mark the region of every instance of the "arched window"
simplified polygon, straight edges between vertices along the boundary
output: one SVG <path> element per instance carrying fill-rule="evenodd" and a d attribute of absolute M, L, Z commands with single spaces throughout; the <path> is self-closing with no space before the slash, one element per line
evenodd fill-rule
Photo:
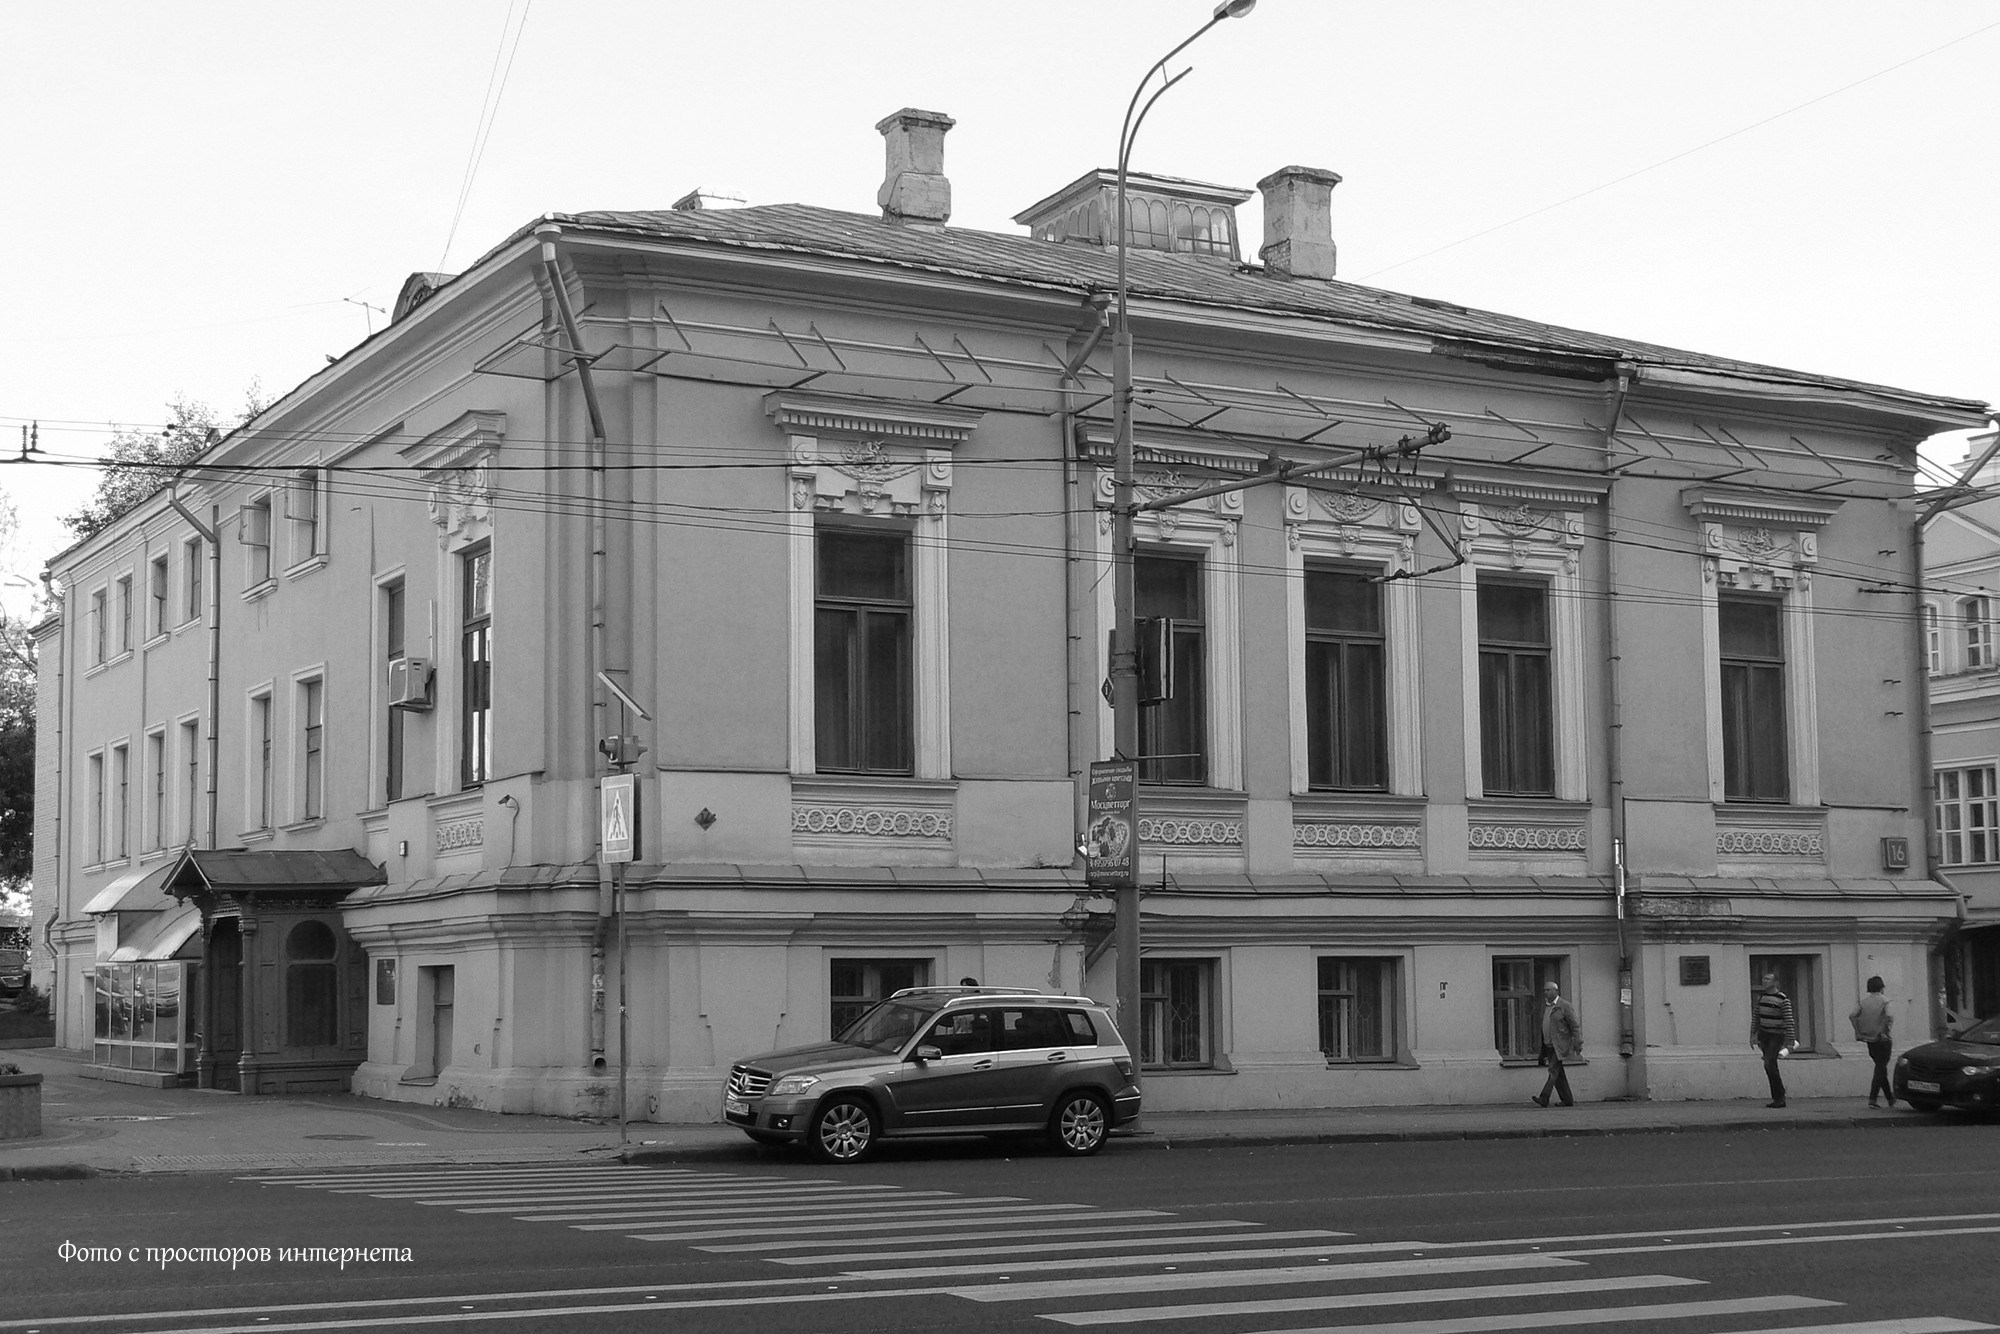
<path fill-rule="evenodd" d="M 337 967 L 338 942 L 332 930 L 323 922 L 308 919 L 295 925 L 286 938 L 286 1021 L 288 1047 L 331 1047 L 339 1042 Z"/>

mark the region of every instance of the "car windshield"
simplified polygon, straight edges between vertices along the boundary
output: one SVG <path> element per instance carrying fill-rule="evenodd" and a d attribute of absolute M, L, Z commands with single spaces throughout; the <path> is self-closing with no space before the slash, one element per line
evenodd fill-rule
<path fill-rule="evenodd" d="M 838 1036 L 839 1042 L 892 1054 L 901 1050 L 915 1032 L 935 1012 L 936 1006 L 897 1000 L 884 1001 L 864 1014 Z"/>
<path fill-rule="evenodd" d="M 1959 1035 L 1960 1041 L 1992 1045 L 2000 1045 L 2000 1016 L 1994 1016 L 1983 1021 Z"/>

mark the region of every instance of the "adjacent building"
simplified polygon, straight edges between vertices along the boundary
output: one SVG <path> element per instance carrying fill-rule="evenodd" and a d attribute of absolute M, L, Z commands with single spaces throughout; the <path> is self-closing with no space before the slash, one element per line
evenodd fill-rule
<path fill-rule="evenodd" d="M 548 215 L 459 273 L 412 275 L 388 326 L 209 451 L 181 482 L 51 563 L 61 602 L 43 638 L 41 918 L 53 918 L 60 1041 L 120 1069 L 247 1090 L 344 1086 L 375 1097 L 574 1115 L 613 1108 L 624 997 L 634 1115 L 708 1119 L 733 1058 L 827 1035 L 896 987 L 962 980 L 1114 993 L 1110 906 L 1082 875 L 1083 774 L 1110 751 L 1110 295 L 1115 285 L 1116 182 L 1094 171 L 1024 209 L 1011 236 L 949 225 L 945 115 L 908 109 L 887 117 L 879 215 L 796 205 Z M 1802 1094 L 1866 1085 L 1845 1018 L 1867 976 L 1884 975 L 1904 1034 L 1924 1031 L 1960 898 L 1929 875 L 1914 465 L 1920 440 L 1984 422 L 1983 406 L 1554 327 L 1338 280 L 1330 172 L 1285 166 L 1263 180 L 1263 244 L 1238 235 L 1239 188 L 1135 175 L 1127 217 L 1141 497 L 1202 496 L 1137 518 L 1138 606 L 1173 688 L 1147 711 L 1140 757 L 1143 1006 L 1119 1020 L 1143 1055 L 1150 1106 L 1178 1108 L 1508 1101 L 1533 1084 L 1541 983 L 1556 979 L 1584 1017 L 1580 1096 L 1722 1097 L 1761 1091 L 1749 1034 L 1752 979 L 1774 969 L 1798 1004 Z M 639 748 L 637 801 L 605 819 L 599 777 Z M 604 839 L 635 840 L 629 867 L 600 862 Z"/>

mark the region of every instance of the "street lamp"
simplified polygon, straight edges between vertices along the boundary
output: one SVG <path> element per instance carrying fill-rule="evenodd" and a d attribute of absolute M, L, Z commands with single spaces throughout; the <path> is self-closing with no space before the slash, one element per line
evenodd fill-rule
<path fill-rule="evenodd" d="M 1166 77 L 1165 64 L 1222 20 L 1244 16 L 1254 8 L 1256 0 L 1222 0 L 1205 24 L 1151 66 L 1133 93 L 1121 130 L 1116 161 L 1116 309 L 1113 339 L 1114 478 L 1112 546 L 1114 621 L 1109 673 L 1114 719 L 1114 755 L 1136 762 L 1139 754 L 1139 702 L 1136 654 L 1136 605 L 1133 542 L 1134 498 L 1134 449 L 1132 429 L 1132 341 L 1128 312 L 1127 256 L 1130 228 L 1127 200 L 1127 174 L 1134 139 L 1141 122 L 1156 100 L 1190 71 Z M 1116 928 L 1118 1019 L 1130 1035 L 1140 1024 L 1140 925 L 1137 787 L 1134 783 L 1132 872 L 1116 887 Z M 1140 107 L 1140 100 L 1156 74 L 1165 80 Z"/>

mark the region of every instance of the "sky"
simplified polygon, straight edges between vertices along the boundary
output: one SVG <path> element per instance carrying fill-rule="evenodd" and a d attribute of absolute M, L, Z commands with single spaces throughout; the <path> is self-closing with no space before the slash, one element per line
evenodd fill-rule
<path fill-rule="evenodd" d="M 944 150 L 955 224 L 1020 235 L 1010 216 L 1113 156 L 1126 103 L 1150 65 L 1207 20 L 1212 0 L 391 0 L 0 2 L 0 459 L 18 453 L 21 425 L 38 421 L 42 450 L 71 460 L 96 457 L 117 428 L 158 425 L 177 395 L 237 414 L 252 386 L 280 394 L 368 335 L 413 270 L 459 270 L 541 213 L 668 206 L 693 188 L 874 214 L 884 158 L 876 121 L 906 105 L 954 116 Z M 1340 172 L 1332 210 L 1340 278 L 1582 329 L 1931 393 L 2000 402 L 2000 247 L 1993 243 L 2000 190 L 1999 3 L 1468 0 L 1262 0 L 1250 15 L 1218 24 L 1171 65 L 1193 70 L 1146 118 L 1133 167 L 1245 188 L 1287 163 Z M 97 481 L 90 467 L 11 464 L 0 475 L 22 529 L 0 560 L 0 601 L 15 606 Z M 1263 224 L 1255 198 L 1238 215 L 1251 259 Z"/>

